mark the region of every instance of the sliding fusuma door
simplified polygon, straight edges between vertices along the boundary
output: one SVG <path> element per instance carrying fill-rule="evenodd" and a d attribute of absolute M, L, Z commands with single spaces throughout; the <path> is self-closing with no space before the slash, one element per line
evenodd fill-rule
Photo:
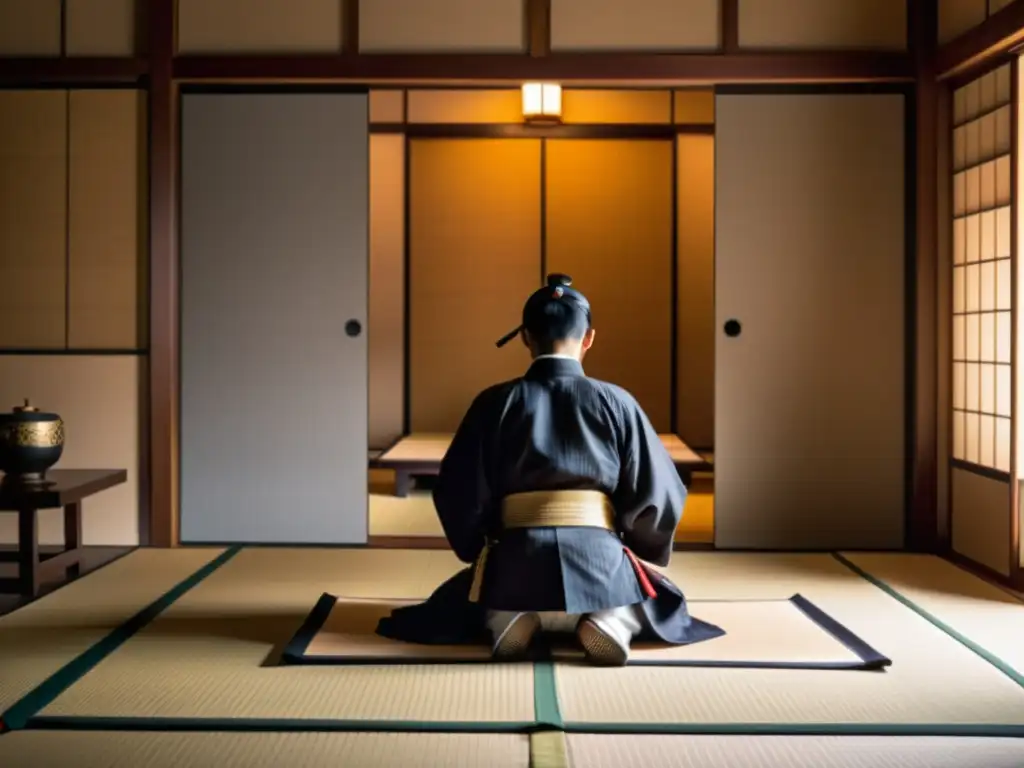
<path fill-rule="evenodd" d="M 409 399 L 409 426 L 412 433 L 454 433 L 476 395 L 486 387 L 521 375 L 529 365 L 529 354 L 519 341 L 499 350 L 494 342 L 520 322 L 523 303 L 541 284 L 540 228 L 541 218 L 541 182 L 540 141 L 531 139 L 414 139 L 409 142 Z"/>
<path fill-rule="evenodd" d="M 181 220 L 181 535 L 183 542 L 365 543 L 367 533 L 367 397 L 368 123 L 366 95 L 340 93 L 188 93 L 182 99 Z"/>
<path fill-rule="evenodd" d="M 900 94 L 733 94 L 718 95 L 716 104 L 715 411 L 715 544 L 724 548 L 900 549 L 904 538 L 906 449 L 905 208 L 905 97 Z"/>
<path fill-rule="evenodd" d="M 671 140 L 619 139 L 553 139 L 546 142 L 545 188 L 546 216 L 546 270 L 570 274 L 592 304 L 595 342 L 585 361 L 588 374 L 626 388 L 636 397 L 659 433 L 672 433 L 672 335 L 673 225 L 673 148 Z"/>

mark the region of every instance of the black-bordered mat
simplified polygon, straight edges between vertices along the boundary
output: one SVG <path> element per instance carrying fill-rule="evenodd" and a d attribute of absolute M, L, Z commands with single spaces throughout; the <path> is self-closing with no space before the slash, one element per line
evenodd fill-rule
<path fill-rule="evenodd" d="M 799 593 L 787 599 L 753 600 L 689 601 L 695 615 L 727 630 L 726 636 L 688 646 L 669 646 L 639 643 L 634 646 L 629 665 L 797 669 L 881 669 L 891 664 L 890 660 Z M 489 663 L 491 650 L 485 645 L 420 645 L 390 640 L 374 633 L 379 620 L 396 608 L 411 603 L 406 600 L 356 599 L 323 594 L 282 653 L 283 663 L 312 665 Z M 542 659 L 567 662 L 582 660 L 582 653 L 570 643 L 556 644 L 540 651 Z"/>

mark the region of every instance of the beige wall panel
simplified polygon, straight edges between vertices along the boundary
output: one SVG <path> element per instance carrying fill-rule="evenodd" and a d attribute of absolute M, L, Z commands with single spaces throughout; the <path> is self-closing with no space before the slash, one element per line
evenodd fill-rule
<path fill-rule="evenodd" d="M 144 305 L 143 265 L 145 250 L 142 235 L 146 141 L 143 92 L 126 90 L 72 91 L 70 100 L 69 253 L 68 347 L 75 349 L 98 348 L 136 349 L 145 344 L 140 332 L 140 319 Z"/>
<path fill-rule="evenodd" d="M 668 124 L 672 122 L 672 93 L 667 90 L 625 90 L 572 89 L 563 91 L 563 122 L 582 124 Z"/>
<path fill-rule="evenodd" d="M 408 91 L 407 112 L 407 122 L 414 124 L 438 123 L 447 124 L 494 123 L 523 123 L 521 90 L 517 89 L 497 90 L 412 90 Z"/>
<path fill-rule="evenodd" d="M 1010 482 L 997 480 L 957 468 L 952 469 L 952 544 L 953 550 L 1004 575 L 1009 575 L 1009 554 L 1011 529 Z"/>
<path fill-rule="evenodd" d="M 177 31 L 178 51 L 182 53 L 302 53 L 339 52 L 342 47 L 342 0 L 178 0 Z"/>
<path fill-rule="evenodd" d="M 983 22 L 986 18 L 986 8 L 987 0 L 938 0 L 938 42 L 942 44 L 955 38 Z"/>
<path fill-rule="evenodd" d="M 889 49 L 900 50 L 906 48 L 907 32 L 906 3 L 901 0 L 739 0 L 739 44 L 741 48 L 776 49 Z"/>
<path fill-rule="evenodd" d="M 671 362 L 672 192 L 672 141 L 618 140 L 548 140 L 546 151 L 546 271 L 567 273 L 592 303 L 596 341 L 585 362 L 588 374 L 624 386 L 636 397 L 659 432 L 670 432 Z"/>
<path fill-rule="evenodd" d="M 136 356 L 66 356 L 0 356 L 0 410 L 8 410 L 28 396 L 39 409 L 58 413 L 65 421 L 66 439 L 64 453 L 56 468 L 75 469 L 126 469 L 128 474 L 126 483 L 85 500 L 83 504 L 83 540 L 85 545 L 136 545 L 139 540 L 138 522 L 140 449 L 140 396 L 143 372 L 142 361 Z M 63 520 L 59 509 L 40 512 L 40 536 L 43 544 L 63 543 Z M 0 543 L 14 543 L 17 539 L 17 517 L 0 513 Z"/>
<path fill-rule="evenodd" d="M 551 0 L 551 47 L 553 51 L 658 51 L 709 50 L 718 48 L 720 43 L 719 16 L 719 0 Z"/>
<path fill-rule="evenodd" d="M 714 287 L 714 137 L 702 135 L 680 135 L 677 140 L 677 406 L 676 432 L 690 447 L 712 447 L 714 442 L 714 362 L 715 338 Z"/>
<path fill-rule="evenodd" d="M 521 52 L 525 50 L 525 0 L 361 0 L 359 16 L 359 51 L 368 53 L 415 52 Z"/>
<path fill-rule="evenodd" d="M 674 92 L 674 123 L 679 124 L 714 124 L 715 96 L 713 89 L 705 90 L 682 90 Z"/>
<path fill-rule="evenodd" d="M 67 91 L 0 91 L 0 286 L 4 286 L 4 299 L 0 304 L 0 348 L 61 348 L 65 346 L 66 182 Z"/>
<path fill-rule="evenodd" d="M 411 429 L 415 432 L 454 432 L 474 397 L 485 387 L 523 374 L 529 363 L 528 351 L 518 342 L 497 350 L 495 340 L 520 322 L 523 302 L 541 283 L 540 240 L 541 197 L 540 144 L 538 140 L 447 139 L 411 141 L 410 148 L 410 362 Z"/>
<path fill-rule="evenodd" d="M 61 0 L 0 0 L 0 56 L 59 56 L 61 52 Z"/>
<path fill-rule="evenodd" d="M 137 53 L 137 31 L 135 11 L 136 0 L 67 0 L 66 37 L 67 54 L 71 56 L 131 56 Z"/>
<path fill-rule="evenodd" d="M 384 449 L 402 435 L 404 408 L 404 318 L 405 282 L 404 270 L 405 214 L 404 201 L 405 137 L 401 135 L 370 135 L 370 240 L 368 350 L 369 360 L 369 448 Z"/>
<path fill-rule="evenodd" d="M 405 121 L 405 90 L 371 90 L 369 96 L 369 117 L 370 123 L 400 123 Z"/>

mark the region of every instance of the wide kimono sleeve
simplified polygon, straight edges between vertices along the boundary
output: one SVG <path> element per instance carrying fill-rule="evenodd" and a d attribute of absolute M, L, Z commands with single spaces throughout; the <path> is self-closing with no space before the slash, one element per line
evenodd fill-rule
<path fill-rule="evenodd" d="M 681 518 L 687 491 L 663 443 L 640 406 L 631 397 L 620 403 L 620 475 L 617 487 L 612 497 L 624 542 L 637 557 L 657 565 L 667 565 L 670 559 L 675 532 Z"/>
<path fill-rule="evenodd" d="M 461 561 L 469 563 L 476 561 L 485 543 L 487 515 L 492 503 L 492 493 L 486 471 L 486 440 L 488 431 L 489 399 L 486 392 L 476 398 L 461 423 L 441 464 L 433 495 L 435 508 L 449 544 Z"/>

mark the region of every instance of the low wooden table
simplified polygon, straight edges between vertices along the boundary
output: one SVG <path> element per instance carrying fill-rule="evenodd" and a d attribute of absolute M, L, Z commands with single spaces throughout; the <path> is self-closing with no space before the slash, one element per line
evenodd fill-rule
<path fill-rule="evenodd" d="M 370 468 L 394 470 L 396 477 L 395 496 L 406 497 L 412 489 L 416 478 L 436 477 L 440 470 L 441 462 L 454 436 L 448 433 L 414 433 L 400 438 L 384 451 L 368 457 Z M 693 472 L 712 471 L 713 463 L 689 447 L 676 434 L 661 434 L 659 436 L 684 484 L 690 487 Z"/>
<path fill-rule="evenodd" d="M 38 595 L 42 581 L 73 577 L 79 574 L 81 563 L 82 531 L 82 502 L 85 498 L 125 482 L 127 478 L 127 470 L 83 470 L 59 469 L 46 472 L 47 484 L 35 487 L 0 484 L 0 512 L 17 512 L 19 517 L 18 552 L 0 552 L 0 562 L 17 562 L 19 567 L 18 578 L 0 578 L 0 592 L 18 594 L 33 597 Z M 38 510 L 64 508 L 64 523 L 65 539 L 63 551 L 53 554 L 40 554 L 38 530 Z"/>

